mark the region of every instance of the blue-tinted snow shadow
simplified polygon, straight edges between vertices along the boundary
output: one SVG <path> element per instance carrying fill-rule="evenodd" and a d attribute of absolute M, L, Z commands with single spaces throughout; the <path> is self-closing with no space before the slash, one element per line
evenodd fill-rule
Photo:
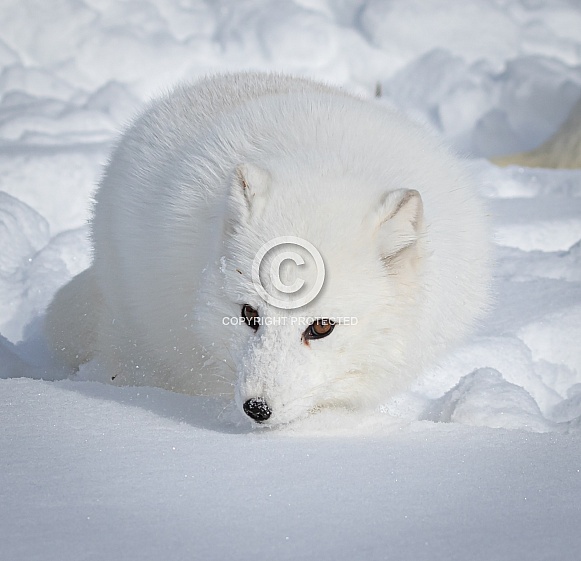
<path fill-rule="evenodd" d="M 25 378 L 54 382 L 62 389 L 80 394 L 89 398 L 114 402 L 126 407 L 137 407 L 168 419 L 210 431 L 232 434 L 240 434 L 252 432 L 253 428 L 250 421 L 239 413 L 232 399 L 180 394 L 154 387 L 120 387 L 96 381 L 74 381 L 75 373 L 64 369 L 54 364 L 42 333 L 42 322 L 40 318 L 27 327 L 25 339 L 22 343 L 15 345 L 0 334 L 0 379 Z"/>
<path fill-rule="evenodd" d="M 229 434 L 244 434 L 252 432 L 253 428 L 249 422 L 238 411 L 233 401 L 227 399 L 208 396 L 194 396 L 176 393 L 159 388 L 143 386 L 122 387 L 96 382 L 64 380 L 57 383 L 59 387 L 68 391 L 75 392 L 92 399 L 103 400 L 117 403 L 125 407 L 133 407 L 142 409 L 164 418 L 205 430 Z"/>

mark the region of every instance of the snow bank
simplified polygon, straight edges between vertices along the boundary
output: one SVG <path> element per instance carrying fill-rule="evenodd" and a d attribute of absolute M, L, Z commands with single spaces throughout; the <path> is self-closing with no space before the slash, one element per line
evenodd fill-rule
<path fill-rule="evenodd" d="M 116 388 L 97 383 L 41 382 L 24 379 L 0 382 L 0 409 L 13 421 L 9 433 L 5 433 L 0 461 L 0 511 L 3 559 L 78 559 L 254 559 L 268 556 L 282 560 L 310 559 L 499 560 L 577 560 L 581 539 L 579 535 L 579 439 L 569 435 L 524 433 L 520 431 L 449 429 L 450 425 L 425 423 L 412 430 L 382 426 L 380 419 L 332 439 L 325 430 L 305 435 L 278 431 L 249 433 L 216 420 L 220 410 L 215 403 L 154 389 Z"/>

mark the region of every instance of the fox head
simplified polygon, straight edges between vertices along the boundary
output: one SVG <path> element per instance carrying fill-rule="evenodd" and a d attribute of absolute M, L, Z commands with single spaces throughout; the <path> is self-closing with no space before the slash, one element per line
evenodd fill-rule
<path fill-rule="evenodd" d="M 414 369 L 413 332 L 422 298 L 417 279 L 421 275 L 424 246 L 424 221 L 422 199 L 417 190 L 391 187 L 371 189 L 355 176 L 331 172 L 308 173 L 289 162 L 273 162 L 269 165 L 241 164 L 233 171 L 220 251 L 221 257 L 207 276 L 198 304 L 198 325 L 214 360 L 209 361 L 217 376 L 234 376 L 236 405 L 252 420 L 267 426 L 286 423 L 326 405 L 353 407 L 377 403 L 380 398 L 405 386 Z"/>

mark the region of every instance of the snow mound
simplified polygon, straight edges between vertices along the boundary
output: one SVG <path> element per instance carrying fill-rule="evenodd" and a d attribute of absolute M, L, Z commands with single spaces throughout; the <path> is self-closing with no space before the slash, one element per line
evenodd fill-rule
<path fill-rule="evenodd" d="M 550 423 L 544 419 L 538 405 L 531 395 L 522 387 L 506 381 L 499 372 L 491 368 L 484 368 L 477 370 L 461 379 L 459 383 L 443 396 L 432 403 L 424 418 L 436 422 L 454 422 L 474 426 L 487 426 L 495 428 L 522 428 L 536 432 L 548 432 L 552 428 Z"/>

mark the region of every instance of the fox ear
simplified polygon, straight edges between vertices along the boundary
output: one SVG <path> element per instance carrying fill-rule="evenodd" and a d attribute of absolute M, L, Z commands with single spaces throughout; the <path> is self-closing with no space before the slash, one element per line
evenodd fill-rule
<path fill-rule="evenodd" d="M 268 197 L 271 178 L 269 172 L 249 163 L 239 165 L 236 169 L 236 184 L 234 187 L 234 195 L 245 207 L 249 217 L 256 217 L 260 215 L 264 207 Z"/>
<path fill-rule="evenodd" d="M 381 199 L 379 207 L 376 213 L 376 235 L 379 242 L 382 258 L 389 259 L 408 247 L 414 244 L 419 237 L 423 226 L 423 205 L 421 197 L 418 191 L 414 190 L 399 189 L 385 193 Z"/>

